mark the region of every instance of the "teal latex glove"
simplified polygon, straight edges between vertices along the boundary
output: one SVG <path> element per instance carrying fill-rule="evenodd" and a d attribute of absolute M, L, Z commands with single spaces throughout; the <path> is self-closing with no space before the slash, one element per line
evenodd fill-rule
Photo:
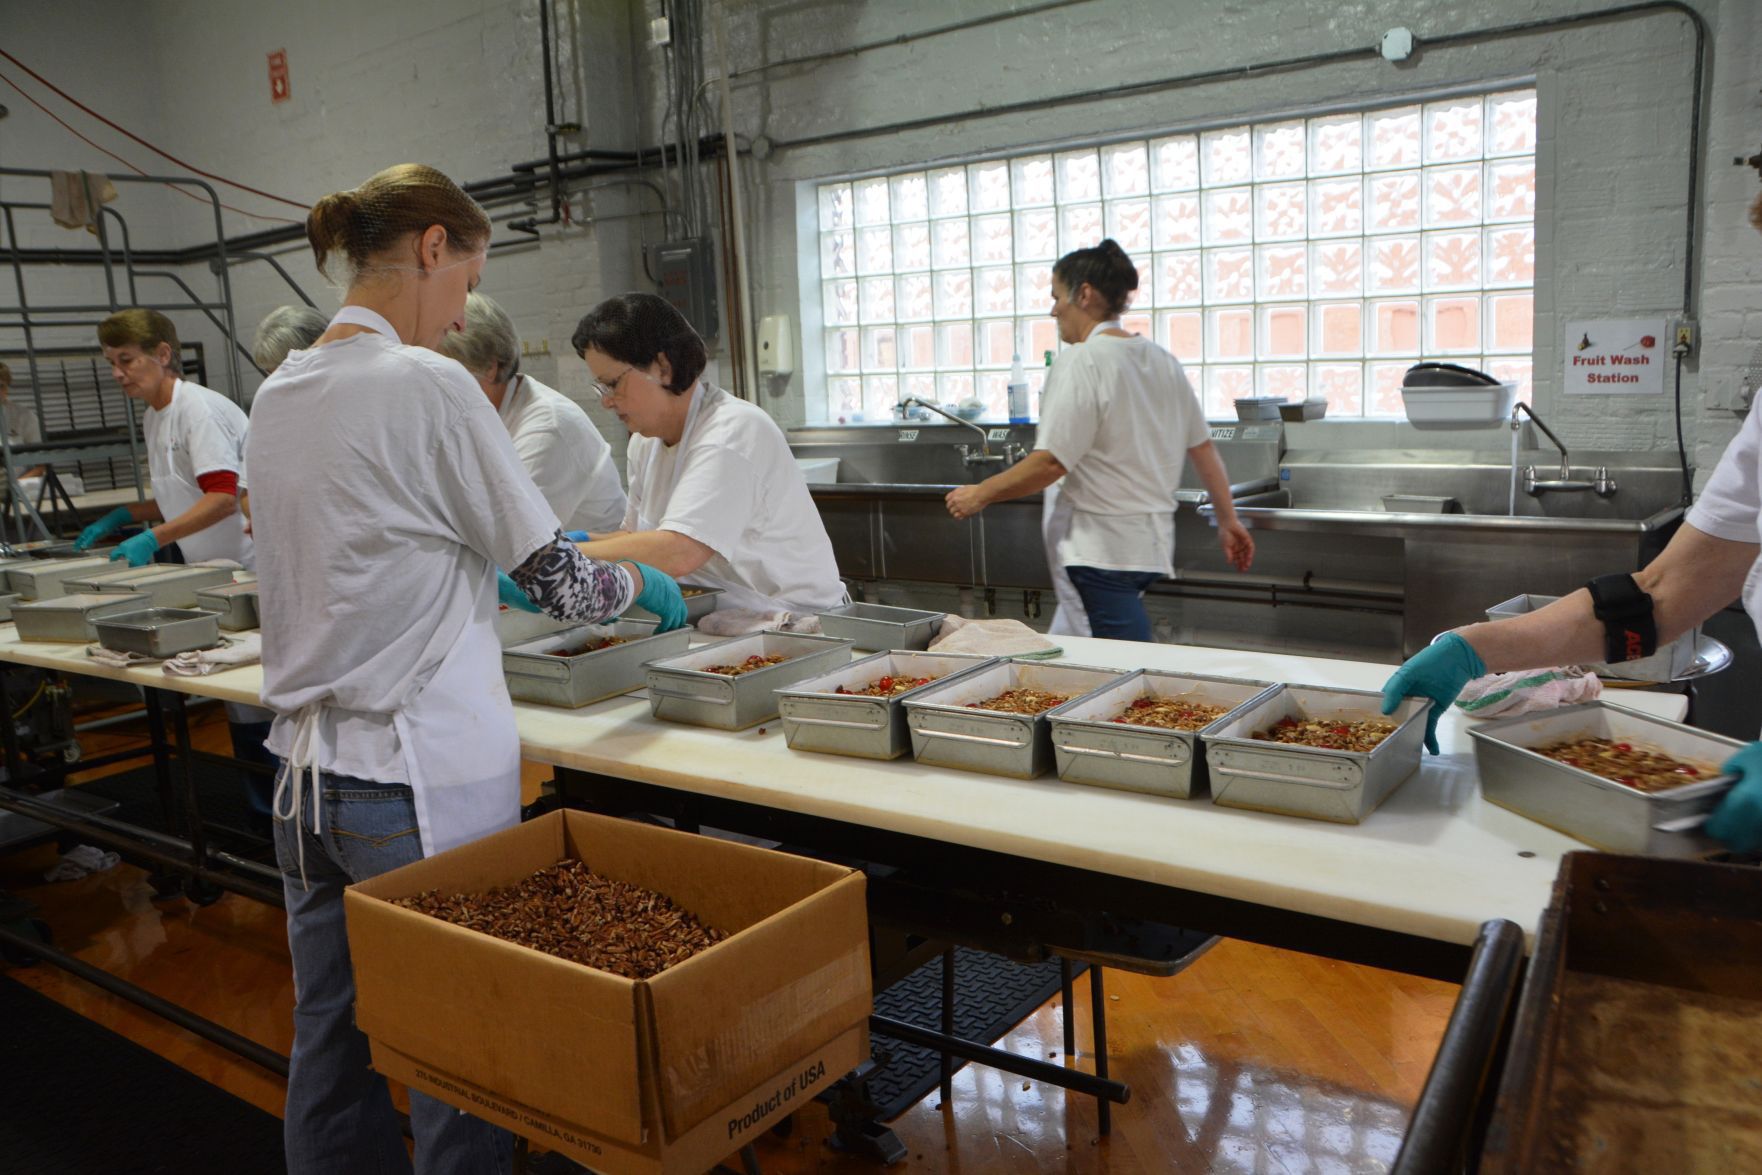
<path fill-rule="evenodd" d="M 506 573 L 498 569 L 497 574 L 498 596 L 499 602 L 515 610 L 536 613 L 541 611 L 514 582 Z"/>
<path fill-rule="evenodd" d="M 642 575 L 643 586 L 634 603 L 659 617 L 657 632 L 665 632 L 684 627 L 687 622 L 686 606 L 678 584 L 673 578 L 650 566 L 633 561 L 629 561 Z"/>
<path fill-rule="evenodd" d="M 1471 645 L 1457 633 L 1447 633 L 1402 665 L 1383 686 L 1382 714 L 1392 714 L 1404 697 L 1415 696 L 1430 698 L 1434 704 L 1428 715 L 1424 744 L 1429 753 L 1439 754 L 1436 731 L 1439 718 L 1455 701 L 1463 687 L 1470 681 L 1487 673 L 1486 666 Z"/>
<path fill-rule="evenodd" d="M 161 546 L 150 528 L 123 541 L 110 554 L 109 558 L 113 561 L 125 559 L 130 567 L 140 567 L 152 562 L 154 556 Z"/>
<path fill-rule="evenodd" d="M 591 536 L 588 531 L 581 530 L 564 532 L 564 538 L 573 543 L 581 543 L 591 541 Z"/>
<path fill-rule="evenodd" d="M 126 507 L 119 506 L 113 509 L 83 529 L 73 545 L 76 550 L 87 550 L 101 540 L 133 521 L 132 512 Z"/>
<path fill-rule="evenodd" d="M 1753 742 L 1724 763 L 1721 772 L 1738 775 L 1738 782 L 1725 796 L 1703 828 L 1708 834 L 1736 851 L 1747 853 L 1762 852 L 1762 742 Z"/>

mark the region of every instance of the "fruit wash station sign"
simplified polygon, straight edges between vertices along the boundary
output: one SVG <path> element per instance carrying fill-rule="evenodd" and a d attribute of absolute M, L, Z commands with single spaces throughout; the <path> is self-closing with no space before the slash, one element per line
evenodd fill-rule
<path fill-rule="evenodd" d="M 1605 320 L 1567 323 L 1565 334 L 1565 392 L 1569 394 L 1663 394 L 1665 369 L 1669 354 L 1665 319 Z"/>

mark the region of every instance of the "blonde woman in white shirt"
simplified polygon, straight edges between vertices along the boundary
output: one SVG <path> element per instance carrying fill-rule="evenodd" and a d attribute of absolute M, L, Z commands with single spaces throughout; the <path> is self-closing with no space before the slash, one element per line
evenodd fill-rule
<path fill-rule="evenodd" d="M 623 522 L 627 501 L 609 445 L 580 405 L 521 371 L 521 344 L 512 320 L 492 298 L 474 291 L 467 298 L 463 330 L 449 333 L 440 349 L 473 376 L 500 417 L 526 470 L 569 532 L 603 532 L 616 530 Z"/>
<path fill-rule="evenodd" d="M 1149 585 L 1173 572 L 1175 498 L 1185 459 L 1191 460 L 1215 507 L 1220 542 L 1227 559 L 1241 572 L 1251 565 L 1255 544 L 1234 513 L 1227 475 L 1211 441 L 1198 399 L 1175 357 L 1150 340 L 1126 332 L 1118 321 L 1138 286 L 1138 271 L 1118 244 L 1111 240 L 1067 254 L 1053 268 L 1051 313 L 1066 344 L 1081 344 L 1062 353 L 1051 369 L 1043 397 L 1035 450 L 1011 468 L 976 485 L 959 487 L 946 496 L 953 517 L 968 518 L 995 502 L 1017 498 L 1059 484 L 1061 519 L 1047 518 L 1048 564 L 1075 588 L 1093 636 L 1148 641 L 1152 634 L 1141 596 Z"/>

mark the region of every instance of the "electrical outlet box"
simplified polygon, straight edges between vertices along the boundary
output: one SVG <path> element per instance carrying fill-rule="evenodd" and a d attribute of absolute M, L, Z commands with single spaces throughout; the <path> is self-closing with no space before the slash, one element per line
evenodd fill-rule
<path fill-rule="evenodd" d="M 657 243 L 649 246 L 650 268 L 660 287 L 659 293 L 676 308 L 704 340 L 716 339 L 719 329 L 716 277 L 709 240 L 701 236 Z"/>
<path fill-rule="evenodd" d="M 1690 355 L 1698 348 L 1698 322 L 1691 318 L 1676 318 L 1669 321 L 1672 354 L 1679 352 Z"/>

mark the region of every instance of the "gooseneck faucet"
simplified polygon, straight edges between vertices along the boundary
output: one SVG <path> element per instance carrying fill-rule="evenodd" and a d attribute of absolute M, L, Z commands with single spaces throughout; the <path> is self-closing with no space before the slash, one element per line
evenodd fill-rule
<path fill-rule="evenodd" d="M 1618 487 L 1609 475 L 1606 467 L 1598 467 L 1593 481 L 1572 479 L 1568 450 L 1547 424 L 1526 403 L 1516 402 L 1509 420 L 1513 435 L 1512 479 L 1515 488 L 1518 475 L 1516 464 L 1516 435 L 1522 426 L 1521 416 L 1528 416 L 1560 453 L 1558 476 L 1555 480 L 1539 480 L 1534 466 L 1525 466 L 1522 472 L 1522 483 L 1525 493 L 1538 497 L 1545 492 L 1580 492 L 1591 491 L 1604 498 L 1613 496 Z M 1513 513 L 1515 513 L 1515 492 L 1513 492 Z"/>
<path fill-rule="evenodd" d="M 979 425 L 956 416 L 936 405 L 915 397 L 907 397 L 900 401 L 901 406 L 918 406 L 935 413 L 958 425 L 972 429 L 979 434 L 981 443 L 979 452 L 973 453 L 969 445 L 963 444 L 956 446 L 965 464 L 970 465 L 1002 463 L 1012 463 L 1026 454 L 1024 448 L 1013 442 L 1006 444 L 1006 451 L 1002 454 L 992 454 L 989 450 L 989 437 L 987 431 Z"/>

